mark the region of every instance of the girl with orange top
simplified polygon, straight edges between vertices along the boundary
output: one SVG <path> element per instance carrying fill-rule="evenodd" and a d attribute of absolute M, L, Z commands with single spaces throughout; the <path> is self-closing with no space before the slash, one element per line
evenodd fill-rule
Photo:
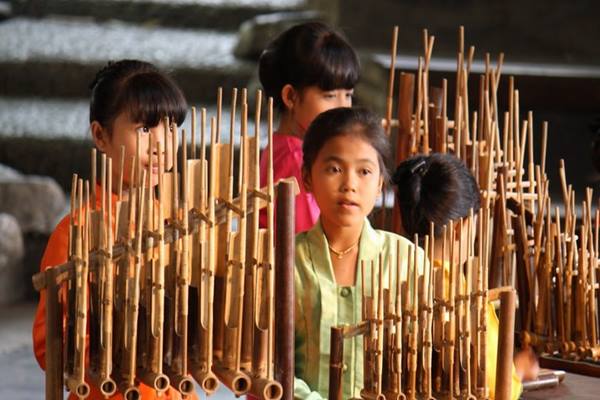
<path fill-rule="evenodd" d="M 123 168 L 123 198 L 127 198 L 129 184 L 128 180 L 134 167 L 132 161 L 136 153 L 136 140 L 138 133 L 144 138 L 153 135 L 155 142 L 162 142 L 163 154 L 158 154 L 155 150 L 150 158 L 148 151 L 148 140 L 140 140 L 141 166 L 147 168 L 151 161 L 154 166 L 163 165 L 166 171 L 172 168 L 175 150 L 172 145 L 172 130 L 166 133 L 162 119 L 167 117 L 179 126 L 183 123 L 187 110 L 187 103 L 180 89 L 173 80 L 150 63 L 134 60 L 123 60 L 110 63 L 98 72 L 91 86 L 90 115 L 90 130 L 96 148 L 114 160 L 117 168 L 113 168 L 111 204 L 113 208 L 117 200 L 118 175 L 121 150 L 124 147 L 125 161 Z M 57 226 L 49 238 L 40 266 L 41 271 L 67 262 L 69 231 L 69 214 Z M 41 368 L 45 369 L 45 337 L 46 333 L 45 306 L 45 290 L 42 290 L 33 326 L 33 340 L 34 354 Z M 139 390 L 142 399 L 180 399 L 181 395 L 171 387 L 160 396 L 151 388 L 140 382 Z M 90 395 L 87 399 L 105 399 L 98 388 L 90 383 Z M 158 185 L 158 167 L 152 170 L 152 186 Z M 117 392 L 110 399 L 123 399 L 122 393 Z M 77 399 L 76 395 L 71 393 L 68 399 Z M 198 398 L 194 395 L 187 398 Z M 98 202 L 102 196 L 97 196 Z"/>

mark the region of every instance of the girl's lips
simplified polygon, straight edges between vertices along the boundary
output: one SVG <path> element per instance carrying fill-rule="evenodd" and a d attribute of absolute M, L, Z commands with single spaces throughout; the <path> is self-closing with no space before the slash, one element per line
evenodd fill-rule
<path fill-rule="evenodd" d="M 350 201 L 343 200 L 338 202 L 338 206 L 342 208 L 343 209 L 350 210 L 354 210 L 358 208 L 359 207 L 357 203 Z"/>

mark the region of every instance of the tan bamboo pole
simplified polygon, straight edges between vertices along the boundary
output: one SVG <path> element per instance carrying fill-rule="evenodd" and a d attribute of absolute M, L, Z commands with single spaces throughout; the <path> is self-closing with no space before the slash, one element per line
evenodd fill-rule
<path fill-rule="evenodd" d="M 386 128 L 386 133 L 389 137 L 391 134 L 392 117 L 393 103 L 393 98 L 395 71 L 395 65 L 397 52 L 398 28 L 397 24 L 393 29 L 391 51 L 390 66 L 387 93 L 386 110 L 386 114 L 385 119 L 386 123 L 385 130 Z"/>
<path fill-rule="evenodd" d="M 558 342 L 563 343 L 566 339 L 565 332 L 564 311 L 563 282 L 564 270 L 563 253 L 562 255 L 563 244 L 560 220 L 560 212 L 558 206 L 555 209 L 555 221 L 556 231 L 555 246 L 556 250 L 555 255 L 556 275 L 556 293 L 555 302 L 557 325 Z"/>
<path fill-rule="evenodd" d="M 142 222 L 143 217 L 138 221 L 152 233 L 158 227 L 158 259 L 155 259 L 151 251 L 146 250 L 143 262 L 149 276 L 149 290 L 146 309 L 147 314 L 148 330 L 144 333 L 146 338 L 146 357 L 144 365 L 140 366 L 139 378 L 147 385 L 154 388 L 157 392 L 161 393 L 167 390 L 170 382 L 168 377 L 163 372 L 163 353 L 165 294 L 165 282 L 164 227 L 162 211 L 165 199 L 164 194 L 159 188 L 158 222 L 154 221 L 154 197 L 152 193 L 152 157 L 150 157 L 148 176 L 148 187 L 146 193 L 143 182 L 139 198 L 144 204 L 146 220 Z M 163 118 L 165 145 L 167 145 L 168 134 L 173 128 L 175 132 L 171 135 L 172 145 L 173 171 L 171 223 L 175 226 L 179 206 L 178 199 L 178 170 L 176 158 L 178 134 L 176 125 L 167 118 Z M 174 229 L 175 239 L 171 247 L 171 262 L 175 265 L 174 270 L 178 268 L 180 253 L 178 246 L 179 232 Z M 147 246 L 155 245 L 151 234 L 146 241 Z M 151 153 L 153 148 L 150 144 L 147 149 Z M 159 167 L 159 186 L 161 172 Z M 142 158 L 138 156 L 138 164 Z M 169 325 L 166 330 L 172 330 Z M 159 147 L 159 159 L 161 154 Z"/>
<path fill-rule="evenodd" d="M 91 154 L 91 171 L 90 175 L 91 187 L 91 204 L 94 210 L 96 209 L 96 195 L 97 173 L 97 155 L 96 148 L 93 148 Z"/>
<path fill-rule="evenodd" d="M 474 337 L 475 341 L 473 359 L 474 357 L 474 381 L 476 389 L 476 394 L 478 398 L 487 398 L 486 385 L 486 366 L 485 362 L 486 348 L 486 340 L 485 321 L 487 314 L 487 305 L 485 301 L 484 285 L 487 280 L 484 271 L 485 258 L 487 258 L 484 252 L 484 240 L 487 244 L 489 232 L 484 232 L 484 218 L 486 218 L 484 210 L 481 210 L 477 222 L 478 251 L 477 264 L 477 278 L 475 298 L 476 300 L 476 309 L 475 320 L 476 332 Z M 487 207 L 486 211 L 490 210 Z"/>
<path fill-rule="evenodd" d="M 415 233 L 413 243 L 413 247 L 411 250 L 411 254 L 407 277 L 407 283 L 409 278 L 412 278 L 412 289 L 410 303 L 411 304 L 410 313 L 411 328 L 409 336 L 408 355 L 408 377 L 406 394 L 408 400 L 412 400 L 416 399 L 417 393 L 417 388 L 416 384 L 417 372 L 418 330 L 418 320 L 417 316 L 418 310 L 418 264 L 419 236 Z"/>
<path fill-rule="evenodd" d="M 534 192 L 537 189 L 535 184 L 536 182 L 534 174 L 535 174 L 534 160 L 533 125 L 533 112 L 529 110 L 528 115 L 528 166 L 529 193 L 532 197 L 530 201 L 530 211 L 535 213 L 535 202 L 533 198 Z M 541 180 L 536 183 L 541 183 Z"/>
<path fill-rule="evenodd" d="M 377 378 L 375 392 L 378 397 L 383 395 L 382 379 L 383 377 L 383 356 L 384 334 L 384 270 L 383 255 L 381 252 L 378 257 L 378 281 L 377 296 L 376 319 L 376 327 L 377 331 L 376 342 L 376 356 L 375 373 Z"/>
<path fill-rule="evenodd" d="M 216 127 L 216 131 L 217 143 L 221 142 L 220 141 L 221 135 L 221 128 L 222 106 L 222 97 L 223 89 L 224 88 L 220 87 L 217 90 L 217 106 Z"/>
<path fill-rule="evenodd" d="M 501 293 L 500 298 L 501 305 L 500 312 L 499 332 L 498 343 L 498 356 L 496 369 L 497 373 L 495 391 L 495 399 L 500 400 L 508 400 L 511 398 L 512 382 L 512 363 L 513 357 L 514 335 L 515 309 L 516 296 L 514 290 L 509 290 Z"/>
<path fill-rule="evenodd" d="M 424 311 L 423 326 L 423 337 L 422 341 L 424 350 L 422 358 L 423 368 L 423 394 L 425 400 L 433 400 L 432 371 L 432 355 L 433 337 L 432 333 L 433 313 L 433 300 L 434 274 L 433 266 L 434 254 L 434 226 L 431 222 L 429 235 L 425 236 L 424 249 L 424 261 L 422 266 L 424 271 L 424 276 L 423 281 L 425 285 L 423 306 Z M 425 257 L 429 257 L 429 262 L 425 262 Z"/>
<path fill-rule="evenodd" d="M 198 331 L 198 353 L 191 371 L 192 375 L 207 395 L 214 393 L 218 387 L 218 381 L 212 370 L 213 360 L 213 319 L 214 278 L 216 271 L 216 235 L 215 212 L 215 191 L 218 184 L 217 179 L 217 119 L 213 117 L 211 121 L 211 134 L 210 161 L 206 210 L 208 218 L 207 237 L 205 248 L 207 253 L 206 263 L 201 272 L 201 279 L 200 296 L 198 309 L 200 325 Z M 201 158 L 205 161 L 205 147 L 202 143 Z M 204 172 L 203 178 L 208 173 Z"/>
<path fill-rule="evenodd" d="M 79 187 L 80 191 L 78 199 L 79 204 L 78 215 L 78 238 L 76 246 L 76 254 L 79 255 L 75 270 L 75 317 L 74 354 L 73 368 L 71 373 L 66 376 L 66 384 L 70 392 L 75 394 L 81 398 L 87 397 L 90 391 L 89 386 L 85 381 L 86 365 L 85 367 L 86 344 L 86 332 L 88 308 L 88 276 L 89 254 L 91 224 L 90 217 L 90 190 L 88 181 L 85 182 L 85 194 L 82 200 L 82 194 L 84 186 L 80 179 Z"/>
<path fill-rule="evenodd" d="M 282 397 L 283 391 L 281 384 L 273 379 L 272 367 L 273 359 L 272 351 L 273 347 L 272 337 L 273 333 L 274 311 L 274 255 L 272 246 L 274 246 L 274 234 L 272 196 L 267 206 L 268 222 L 268 228 L 267 239 L 269 247 L 267 252 L 262 251 L 261 269 L 265 279 L 260 286 L 261 290 L 257 290 L 259 285 L 254 286 L 255 282 L 251 281 L 252 292 L 257 301 L 252 303 L 254 310 L 248 317 L 252 318 L 253 338 L 254 344 L 252 362 L 252 379 L 251 392 L 259 397 L 267 399 L 278 399 Z M 247 188 L 250 176 L 250 150 L 247 135 L 247 104 L 242 104 L 242 123 L 241 154 L 240 169 L 245 172 L 240 178 L 242 185 L 240 195 L 242 199 L 242 209 L 246 214 L 247 208 L 245 199 L 248 191 L 258 190 L 259 182 L 257 175 L 259 159 L 258 148 L 255 147 L 254 188 Z M 254 196 L 255 211 L 251 222 L 255 235 L 256 244 L 260 243 L 260 234 L 258 228 L 258 198 Z M 260 110 L 260 105 L 257 104 L 257 113 L 255 121 L 255 133 L 256 147 L 258 145 Z M 268 191 L 273 192 L 272 187 L 273 183 L 272 172 L 269 172 L 269 183 L 271 187 Z M 270 115 L 271 120 L 269 124 L 272 137 L 272 115 Z M 254 247 L 254 252 L 258 255 L 258 248 Z M 246 276 L 252 278 L 252 274 L 246 272 Z M 247 220 L 244 216 L 243 221 Z M 244 263 L 248 265 L 245 259 Z"/>
<path fill-rule="evenodd" d="M 402 260 L 398 255 L 396 258 L 396 273 L 395 296 L 395 301 L 393 319 L 394 331 L 393 342 L 391 348 L 391 353 L 387 356 L 391 358 L 391 371 L 390 393 L 386 393 L 386 398 L 391 398 L 399 400 L 405 400 L 406 396 L 402 389 L 402 385 L 403 381 L 402 376 Z M 400 255 L 400 241 L 396 242 L 396 254 Z M 393 274 L 390 268 L 390 274 Z M 364 270 L 363 275 L 364 280 Z M 364 282 L 363 289 L 364 291 Z"/>
<path fill-rule="evenodd" d="M 240 365 L 242 370 L 247 371 L 254 377 L 253 354 L 254 329 L 256 316 L 255 287 L 257 273 L 260 235 L 259 228 L 259 199 L 256 191 L 259 190 L 259 184 L 255 181 L 259 172 L 258 153 L 256 149 L 256 144 L 259 139 L 257 134 L 259 127 L 260 113 L 255 116 L 255 134 L 253 138 L 248 138 L 245 133 L 247 129 L 247 104 L 243 104 L 242 131 L 242 141 L 248 141 L 242 145 L 246 146 L 248 154 L 243 165 L 248 187 L 250 207 L 253 211 L 247 224 L 247 243 L 246 247 L 244 289 L 242 330 L 241 328 L 242 341 L 241 346 Z M 260 112 L 259 99 L 260 93 L 258 89 L 257 94 L 256 111 Z M 240 172 L 239 184 L 241 185 L 242 177 Z M 253 174 L 250 173 L 252 167 Z"/>
<path fill-rule="evenodd" d="M 454 237 L 455 233 L 455 224 L 450 220 L 448 232 L 450 249 L 449 253 L 450 257 L 450 275 L 449 290 L 448 305 L 449 321 L 446 327 L 446 336 L 445 340 L 446 346 L 446 353 L 445 362 L 447 370 L 446 369 L 447 398 L 450 400 L 454 397 L 454 354 L 456 326 L 455 310 L 456 290 L 456 282 L 458 275 L 457 266 L 455 260 L 455 241 Z"/>
<path fill-rule="evenodd" d="M 192 106 L 191 109 L 191 157 L 192 159 L 196 159 L 196 132 L 197 118 L 196 107 Z M 187 142 L 182 142 L 182 146 L 187 146 Z"/>
<path fill-rule="evenodd" d="M 100 241 L 100 250 L 104 256 L 101 262 L 99 302 L 100 312 L 99 316 L 100 321 L 99 352 L 99 362 L 96 370 L 90 365 L 90 377 L 96 384 L 105 398 L 113 395 L 116 390 L 116 384 L 111 377 L 112 369 L 113 304 L 113 283 L 114 279 L 113 262 L 113 212 L 110 197 L 112 185 L 112 160 L 103 154 L 102 161 L 102 198 L 101 215 L 99 227 Z"/>
<path fill-rule="evenodd" d="M 466 278 L 466 287 L 464 287 L 462 299 L 463 303 L 463 323 L 464 325 L 462 338 L 463 340 L 462 352 L 463 356 L 462 363 L 462 367 L 465 372 L 465 380 L 461 392 L 462 398 L 475 399 L 472 390 L 473 384 L 471 362 L 471 346 L 472 342 L 471 335 L 471 299 L 472 286 L 474 233 L 474 212 L 471 208 L 467 221 L 467 239 L 466 268 L 465 272 Z"/>
<path fill-rule="evenodd" d="M 170 365 L 167 372 L 172 386 L 177 388 L 179 392 L 187 396 L 194 392 L 194 386 L 188 371 L 188 315 L 189 287 L 191 279 L 190 262 L 189 201 L 190 194 L 189 189 L 190 181 L 187 156 L 187 141 L 185 129 L 182 129 L 181 140 L 182 146 L 181 187 L 181 206 L 177 221 L 181 235 L 180 241 L 181 257 L 176 273 L 174 292 L 172 296 L 174 303 L 172 310 L 174 316 L 172 330 L 173 334 Z M 195 153 L 195 139 L 191 150 Z M 195 111 L 194 111 L 193 126 L 195 126 Z M 162 225 L 160 218 L 157 225 Z M 165 264 L 158 263 L 160 267 Z"/>
<path fill-rule="evenodd" d="M 542 132 L 541 153 L 540 160 L 542 176 L 546 174 L 546 157 L 547 149 L 548 127 L 548 122 L 544 121 L 542 125 Z"/>

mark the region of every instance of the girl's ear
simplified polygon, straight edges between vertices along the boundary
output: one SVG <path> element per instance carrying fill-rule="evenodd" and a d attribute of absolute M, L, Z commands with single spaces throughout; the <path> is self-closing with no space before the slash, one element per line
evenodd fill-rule
<path fill-rule="evenodd" d="M 312 183 L 310 173 L 304 168 L 303 167 L 301 172 L 302 174 L 302 178 L 305 190 L 310 193 L 311 191 L 312 193 Z"/>
<path fill-rule="evenodd" d="M 454 222 L 454 239 L 458 242 L 462 232 L 463 236 L 463 239 L 466 239 L 467 225 L 467 219 L 461 219 Z"/>
<path fill-rule="evenodd" d="M 380 174 L 378 186 L 378 195 L 380 195 L 382 194 L 383 184 L 383 176 Z"/>
<path fill-rule="evenodd" d="M 109 137 L 106 131 L 98 121 L 93 121 L 90 126 L 92 137 L 96 147 L 101 151 L 105 153 L 105 149 L 109 142 Z"/>
<path fill-rule="evenodd" d="M 286 109 L 291 110 L 294 106 L 294 105 L 297 101 L 297 93 L 293 86 L 289 84 L 285 84 L 281 90 L 281 97 Z"/>

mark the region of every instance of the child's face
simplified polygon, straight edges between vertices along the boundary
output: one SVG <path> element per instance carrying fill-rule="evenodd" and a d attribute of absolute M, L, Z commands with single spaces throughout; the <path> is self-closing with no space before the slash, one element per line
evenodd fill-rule
<path fill-rule="evenodd" d="M 300 91 L 295 91 L 292 87 L 290 95 L 292 100 L 285 103 L 299 129 L 303 134 L 314 119 L 321 113 L 334 108 L 343 107 L 351 107 L 352 103 L 353 89 L 337 89 L 325 91 L 314 85 L 305 88 Z"/>
<path fill-rule="evenodd" d="M 311 169 L 310 174 L 305 181 L 308 190 L 312 192 L 321 211 L 321 218 L 323 222 L 341 227 L 362 226 L 365 217 L 372 211 L 377 197 L 381 191 L 383 180 L 379 165 L 378 154 L 374 147 L 358 135 L 339 135 L 327 141 L 319 152 Z"/>
<path fill-rule="evenodd" d="M 140 134 L 140 154 L 142 168 L 147 171 L 151 161 L 152 163 L 152 186 L 158 185 L 158 159 L 159 155 L 156 148 L 156 143 L 161 141 L 163 171 L 171 170 L 173 163 L 173 132 L 171 131 L 165 136 L 164 124 L 160 123 L 154 127 L 148 127 L 143 124 L 132 121 L 128 112 L 121 112 L 112 124 L 112 134 L 109 135 L 107 129 L 101 126 L 98 122 L 94 121 L 91 127 L 93 137 L 97 148 L 113 160 L 113 182 L 117 183 L 121 150 L 122 145 L 125 149 L 125 159 L 123 175 L 124 186 L 129 186 L 130 173 L 134 167 L 132 158 L 137 154 L 136 144 L 138 131 Z M 152 152 L 152 157 L 149 157 L 148 150 L 150 145 L 149 138 L 152 140 L 154 148 Z"/>

